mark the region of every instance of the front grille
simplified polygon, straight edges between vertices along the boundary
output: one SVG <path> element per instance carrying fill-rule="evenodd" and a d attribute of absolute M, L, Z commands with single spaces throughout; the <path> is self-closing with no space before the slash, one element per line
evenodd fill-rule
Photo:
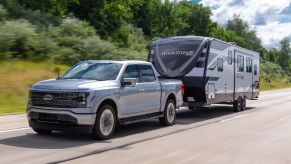
<path fill-rule="evenodd" d="M 56 107 L 69 108 L 73 108 L 78 107 L 77 98 L 78 98 L 78 94 L 77 92 L 63 93 L 57 93 L 45 92 L 31 91 L 30 100 L 32 105 L 36 106 L 51 107 Z M 44 97 L 51 97 L 51 99 L 47 99 Z"/>
<path fill-rule="evenodd" d="M 77 119 L 69 115 L 65 114 L 59 114 L 45 113 L 35 112 L 31 112 L 30 111 L 29 116 L 31 119 L 31 121 L 38 122 L 46 123 L 57 124 L 69 124 L 74 125 L 78 124 L 78 123 Z"/>

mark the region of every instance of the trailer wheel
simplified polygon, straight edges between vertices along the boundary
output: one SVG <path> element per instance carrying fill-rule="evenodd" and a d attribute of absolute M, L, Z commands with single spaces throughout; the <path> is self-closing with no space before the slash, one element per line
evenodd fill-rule
<path fill-rule="evenodd" d="M 244 97 L 241 101 L 241 109 L 242 111 L 246 110 L 246 97 Z"/>
<path fill-rule="evenodd" d="M 116 115 L 112 106 L 110 105 L 103 105 L 99 110 L 97 114 L 95 124 L 92 133 L 93 138 L 96 139 L 105 140 L 110 138 L 113 134 L 115 129 L 116 123 Z"/>
<path fill-rule="evenodd" d="M 174 124 L 176 116 L 176 106 L 174 101 L 170 99 L 168 99 L 164 111 L 163 117 L 160 117 L 159 120 L 160 124 L 164 126 L 172 126 Z"/>
<path fill-rule="evenodd" d="M 233 106 L 233 110 L 236 112 L 240 112 L 242 108 L 241 106 L 242 100 L 241 102 L 241 97 L 239 97 L 235 102 L 234 100 Z"/>

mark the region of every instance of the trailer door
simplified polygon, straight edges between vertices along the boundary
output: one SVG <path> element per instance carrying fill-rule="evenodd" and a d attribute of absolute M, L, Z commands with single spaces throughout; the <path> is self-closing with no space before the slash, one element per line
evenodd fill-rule
<path fill-rule="evenodd" d="M 250 99 L 252 98 L 253 86 L 253 55 L 239 50 L 235 50 L 235 74 L 234 81 L 235 79 L 234 91 L 235 89 L 234 96 L 234 100 L 238 100 L 236 99 L 240 96 L 245 96 Z"/>

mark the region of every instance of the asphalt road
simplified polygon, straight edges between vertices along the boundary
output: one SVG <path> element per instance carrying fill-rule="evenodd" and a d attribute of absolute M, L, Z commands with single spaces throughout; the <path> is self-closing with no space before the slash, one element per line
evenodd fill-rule
<path fill-rule="evenodd" d="M 158 120 L 153 119 L 133 124 L 117 127 L 115 134 L 111 140 L 103 141 L 95 141 L 88 135 L 55 132 L 49 135 L 36 135 L 28 126 L 26 120 L 25 115 L 20 115 L 0 116 L 0 163 L 63 163 L 116 163 L 120 164 L 125 163 L 224 163 L 291 163 L 291 89 L 284 89 L 275 91 L 261 92 L 259 100 L 255 101 L 247 101 L 247 110 L 242 112 L 236 113 L 232 112 L 232 107 L 227 105 L 215 105 L 211 106 L 207 109 L 193 111 L 185 109 L 177 111 L 177 116 L 176 125 L 169 127 L 163 127 L 159 125 Z"/>

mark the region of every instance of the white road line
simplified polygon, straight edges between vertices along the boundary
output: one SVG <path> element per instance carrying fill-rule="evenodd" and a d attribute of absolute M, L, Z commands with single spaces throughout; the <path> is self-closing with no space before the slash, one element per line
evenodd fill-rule
<path fill-rule="evenodd" d="M 23 128 L 19 128 L 4 130 L 0 130 L 0 133 L 5 133 L 9 132 L 18 131 L 30 129 L 29 127 L 21 127 Z"/>
<path fill-rule="evenodd" d="M 224 122 L 228 121 L 242 117 L 246 116 L 247 115 L 249 114 L 242 114 L 244 115 L 239 115 L 234 117 L 222 120 L 219 122 Z"/>

